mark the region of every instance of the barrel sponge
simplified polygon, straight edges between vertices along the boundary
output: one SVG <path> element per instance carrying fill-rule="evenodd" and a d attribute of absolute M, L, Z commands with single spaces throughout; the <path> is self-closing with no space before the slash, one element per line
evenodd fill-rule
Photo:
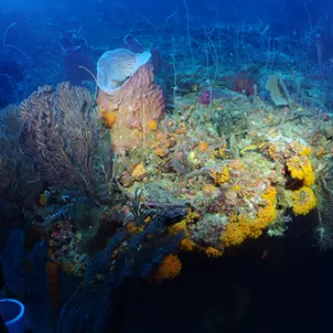
<path fill-rule="evenodd" d="M 97 103 L 100 108 L 102 118 L 106 120 L 109 118 L 109 113 L 112 112 L 112 122 L 106 121 L 111 131 L 113 147 L 115 151 L 124 151 L 132 149 L 138 146 L 140 142 L 148 133 L 151 129 L 149 125 L 153 120 L 157 122 L 163 114 L 165 107 L 165 102 L 162 90 L 154 80 L 153 67 L 149 62 L 151 57 L 151 53 L 147 51 L 137 54 L 125 49 L 118 49 L 104 53 L 99 60 L 97 66 L 97 84 L 100 89 L 97 99 Z"/>

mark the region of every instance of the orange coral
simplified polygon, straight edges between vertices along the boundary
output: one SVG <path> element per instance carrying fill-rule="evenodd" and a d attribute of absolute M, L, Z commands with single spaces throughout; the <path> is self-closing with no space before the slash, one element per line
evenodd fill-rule
<path fill-rule="evenodd" d="M 152 131 L 156 131 L 157 129 L 157 121 L 155 120 L 149 120 L 148 123 L 148 128 Z"/>
<path fill-rule="evenodd" d="M 266 191 L 261 197 L 263 200 L 263 206 L 259 208 L 259 210 L 255 219 L 251 221 L 249 236 L 251 238 L 258 238 L 262 233 L 265 228 L 276 219 L 277 212 L 276 211 L 276 198 L 277 192 L 274 187 L 269 187 Z"/>
<path fill-rule="evenodd" d="M 103 120 L 106 127 L 110 129 L 112 128 L 115 123 L 117 119 L 117 112 L 113 111 L 108 111 L 100 107 L 100 115 Z"/>
<path fill-rule="evenodd" d="M 193 251 L 196 247 L 196 243 L 191 240 L 187 238 L 186 238 L 181 241 L 181 249 L 185 251 Z"/>
<path fill-rule="evenodd" d="M 214 150 L 212 155 L 211 158 L 214 159 L 215 157 L 218 158 L 222 158 L 224 156 L 225 150 L 227 146 L 226 143 L 224 144 L 219 148 Z"/>
<path fill-rule="evenodd" d="M 207 142 L 203 141 L 201 141 L 199 145 L 199 150 L 203 151 L 207 151 L 208 147 L 208 146 Z"/>
<path fill-rule="evenodd" d="M 170 279 L 174 279 L 181 271 L 182 265 L 180 260 L 177 255 L 172 254 L 168 254 L 163 260 L 161 264 L 159 266 L 153 277 L 153 279 L 156 283 L 160 283 L 165 280 Z"/>

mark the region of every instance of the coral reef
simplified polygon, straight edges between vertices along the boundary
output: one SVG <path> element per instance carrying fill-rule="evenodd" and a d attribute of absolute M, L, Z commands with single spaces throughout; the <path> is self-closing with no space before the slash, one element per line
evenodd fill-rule
<path fill-rule="evenodd" d="M 304 120 L 310 128 L 316 120 L 311 118 L 299 119 L 297 110 L 281 123 L 285 115 L 277 108 L 273 114 L 270 106 L 258 98 L 256 109 L 247 99 L 230 99 L 225 95 L 220 99 L 215 99 L 205 109 L 199 106 L 193 93 L 193 104 L 183 111 L 183 117 L 188 120 L 186 124 L 177 114 L 159 119 L 159 125 L 147 134 L 146 141 L 128 151 L 126 155 L 119 155 L 114 161 L 114 180 L 118 192 L 124 201 L 114 205 L 108 205 L 104 211 L 98 214 L 93 213 L 94 207 L 78 206 L 78 211 L 92 211 L 87 215 L 73 214 L 73 209 L 68 211 L 65 220 L 55 223 L 48 233 L 55 260 L 63 265 L 64 270 L 77 276 L 85 277 L 86 286 L 106 279 L 116 285 L 129 276 L 149 277 L 156 283 L 177 276 L 182 267 L 176 253 L 187 252 L 202 252 L 208 257 L 218 257 L 249 240 L 263 236 L 283 236 L 291 222 L 290 212 L 296 216 L 308 214 L 316 208 L 320 199 L 317 185 L 321 178 L 321 166 L 326 159 L 328 146 L 322 152 L 322 143 L 308 138 Z M 230 136 L 229 132 L 218 132 L 214 123 L 214 112 L 237 113 L 239 108 L 248 109 L 246 131 L 241 124 L 235 124 L 234 134 L 240 127 L 239 134 Z M 106 239 L 95 256 L 89 255 L 89 247 L 81 246 L 99 236 L 96 227 L 104 228 L 102 221 L 117 221 L 109 232 L 109 245 Z M 177 215 L 169 220 L 168 211 Z M 258 112 L 264 121 L 258 121 Z M 221 111 L 218 107 L 222 102 L 224 106 Z M 45 198 L 40 204 L 45 206 Z M 201 130 L 204 125 L 206 132 Z"/>
<path fill-rule="evenodd" d="M 323 250 L 333 248 L 333 135 L 332 96 L 329 92 L 332 85 L 332 68 L 324 50 L 323 36 L 302 35 L 279 39 L 262 24 L 236 26 L 214 22 L 214 27 L 187 27 L 188 35 L 184 37 L 183 30 L 174 29 L 168 24 L 178 16 L 178 5 L 175 13 L 169 16 L 164 28 L 152 21 L 135 23 L 141 33 L 139 39 L 130 34 L 119 40 L 120 32 L 97 22 L 98 31 L 107 31 L 108 45 L 124 44 L 126 48 L 107 51 L 103 43 L 89 44 L 84 30 L 61 29 L 56 35 L 58 48 L 42 60 L 53 63 L 40 72 L 33 66 L 25 67 L 15 60 L 4 63 L 1 81 L 8 84 L 1 102 L 18 101 L 23 91 L 26 99 L 19 105 L 8 106 L 0 114 L 0 199 L 1 238 L 9 235 L 5 250 L 0 255 L 8 291 L 26 300 L 29 307 L 30 328 L 35 330 L 38 314 L 43 312 L 43 333 L 49 331 L 48 321 L 59 317 L 57 332 L 102 332 L 105 328 L 113 298 L 118 287 L 128 279 L 145 280 L 149 286 L 184 276 L 187 258 L 218 263 L 244 250 L 271 243 L 270 237 L 286 237 L 299 226 L 313 230 L 318 247 Z M 303 58 L 314 36 L 312 51 L 316 51 L 318 67 Z M 4 46 L 26 58 L 25 52 L 5 42 L 14 23 L 5 28 Z M 63 280 L 72 281 L 76 292 L 63 296 Z M 38 77 L 47 78 L 50 85 L 42 86 L 26 98 L 39 83 Z M 59 84 L 63 78 L 86 86 L 71 86 L 69 82 Z M 42 61 L 35 49 L 33 63 Z M 58 59 L 64 59 L 63 72 L 57 64 Z M 93 95 L 93 77 L 98 91 Z M 295 45 L 307 40 L 307 46 Z M 152 42 L 152 26 L 156 37 Z M 48 49 L 41 43 L 40 50 Z M 268 255 L 265 249 L 261 259 Z M 94 78 L 95 59 L 97 74 Z"/>
<path fill-rule="evenodd" d="M 282 236 L 287 230 L 293 217 L 307 215 L 318 206 L 318 217 L 321 213 L 321 192 L 330 190 L 329 178 L 331 161 L 328 157 L 332 148 L 329 130 L 331 119 L 322 124 L 322 137 L 309 137 L 307 129 L 316 126 L 317 120 L 298 106 L 291 105 L 292 111 L 273 106 L 257 97 L 254 105 L 252 99 L 230 94 L 227 90 L 211 91 L 210 102 L 203 107 L 198 103 L 197 92 L 188 93 L 188 105 L 182 105 L 175 113 L 148 121 L 144 140 L 138 140 L 123 154 L 113 154 L 110 149 L 116 140 L 114 127 L 118 120 L 119 110 L 105 112 L 101 104 L 95 107 L 90 93 L 85 89 L 61 84 L 55 90 L 47 86 L 41 88 L 20 105 L 20 118 L 22 122 L 21 136 L 23 147 L 34 161 L 39 177 L 49 186 L 39 197 L 38 206 L 29 216 L 31 227 L 39 231 L 48 240 L 50 261 L 55 263 L 57 268 L 81 279 L 86 286 L 107 282 L 114 286 L 131 277 L 140 277 L 157 283 L 176 277 L 181 270 L 180 252 L 200 252 L 209 257 L 219 257 L 248 241 L 263 236 Z M 139 68 L 118 91 L 140 78 L 141 72 L 150 71 L 148 64 Z M 229 114 L 233 127 L 228 130 L 218 122 Z M 240 110 L 246 110 L 246 122 L 237 121 Z M 101 118 L 110 122 L 109 130 L 100 122 Z M 325 233 L 317 231 L 323 241 Z"/>

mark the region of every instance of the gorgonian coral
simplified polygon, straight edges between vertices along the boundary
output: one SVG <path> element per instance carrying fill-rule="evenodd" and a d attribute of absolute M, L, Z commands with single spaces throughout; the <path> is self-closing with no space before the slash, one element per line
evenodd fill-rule
<path fill-rule="evenodd" d="M 29 157 L 22 153 L 22 146 L 19 140 L 19 136 L 21 129 L 21 123 L 19 117 L 19 107 L 12 105 L 0 111 L 0 199 L 20 204 L 32 202 L 34 198 L 39 192 L 39 183 L 33 168 L 33 162 Z"/>
<path fill-rule="evenodd" d="M 88 90 L 80 87 L 71 87 L 66 83 L 61 83 L 54 89 L 49 86 L 42 86 L 20 105 L 20 116 L 23 123 L 23 127 L 21 135 L 22 141 L 34 160 L 36 168 L 42 179 L 52 185 L 78 191 L 95 202 L 101 202 L 109 200 L 109 182 L 111 178 L 112 162 L 112 155 L 109 145 L 109 141 L 99 124 L 99 119 L 94 109 L 94 102 Z"/>

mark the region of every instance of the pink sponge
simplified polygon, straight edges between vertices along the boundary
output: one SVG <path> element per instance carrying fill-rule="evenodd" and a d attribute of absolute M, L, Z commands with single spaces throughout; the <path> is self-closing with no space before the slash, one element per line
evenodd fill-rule
<path fill-rule="evenodd" d="M 102 116 L 106 120 L 111 116 L 113 120 L 105 123 L 111 128 L 113 149 L 118 152 L 132 149 L 138 146 L 149 132 L 151 127 L 149 124 L 153 121 L 157 122 L 163 114 L 165 107 L 165 102 L 161 88 L 154 81 L 153 69 L 152 65 L 148 63 L 151 56 L 150 52 L 145 52 L 137 54 L 125 49 L 117 49 L 117 50 L 106 52 L 100 59 L 97 66 L 97 82 L 100 89 L 97 100 Z"/>

